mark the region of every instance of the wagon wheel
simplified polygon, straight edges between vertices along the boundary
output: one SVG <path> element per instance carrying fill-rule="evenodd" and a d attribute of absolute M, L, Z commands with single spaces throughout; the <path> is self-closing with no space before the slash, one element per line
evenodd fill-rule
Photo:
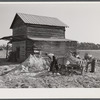
<path fill-rule="evenodd" d="M 71 70 L 71 74 L 75 73 L 73 72 L 80 73 L 82 76 L 83 71 L 83 67 L 79 65 L 75 64 L 76 65 L 72 65 Z"/>

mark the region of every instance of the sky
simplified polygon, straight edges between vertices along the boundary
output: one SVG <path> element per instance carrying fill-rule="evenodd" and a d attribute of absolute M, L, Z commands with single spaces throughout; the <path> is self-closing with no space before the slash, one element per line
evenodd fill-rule
<path fill-rule="evenodd" d="M 45 3 L 41 2 L 35 3 L 36 2 L 26 3 L 12 3 L 8 2 L 10 3 L 0 3 L 0 38 L 6 36 L 8 36 L 12 35 L 12 30 L 10 28 L 12 22 L 14 18 L 16 13 L 23 13 L 37 15 L 53 17 L 55 17 L 59 19 L 63 22 L 69 26 L 69 28 L 66 28 L 66 38 L 69 39 L 75 40 L 79 42 L 89 42 L 96 43 L 100 44 L 100 2 L 58 2 L 60 3 L 54 2 L 49 2 Z M 0 40 L 0 45 L 3 44 L 7 43 L 7 41 L 4 41 Z"/>

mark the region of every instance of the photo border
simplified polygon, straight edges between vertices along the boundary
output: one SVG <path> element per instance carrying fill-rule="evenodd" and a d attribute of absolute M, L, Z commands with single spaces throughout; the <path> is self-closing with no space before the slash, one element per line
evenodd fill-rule
<path fill-rule="evenodd" d="M 0 0 L 0 2 L 49 2 L 47 3 L 52 2 L 95 2 L 99 1 L 100 3 L 100 0 L 94 0 L 96 1 L 92 0 Z M 22 98 L 18 98 L 14 97 L 16 98 L 11 99 L 13 98 L 9 99 L 10 98 L 6 99 L 1 98 L 3 99 L 0 98 L 0 100 L 100 100 L 100 98 L 63 98 L 65 99 L 61 98 L 55 98 L 57 99 L 53 98 L 40 98 L 42 99 L 38 98 L 40 99 L 36 98 L 31 98 L 33 99 L 25 98 L 20 99 Z"/>

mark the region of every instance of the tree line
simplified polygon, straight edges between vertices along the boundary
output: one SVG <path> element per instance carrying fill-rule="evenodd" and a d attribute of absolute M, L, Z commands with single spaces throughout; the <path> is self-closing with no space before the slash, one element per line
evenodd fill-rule
<path fill-rule="evenodd" d="M 100 50 L 100 44 L 91 43 L 85 42 L 80 42 L 82 43 L 77 43 L 77 49 L 82 50 Z"/>

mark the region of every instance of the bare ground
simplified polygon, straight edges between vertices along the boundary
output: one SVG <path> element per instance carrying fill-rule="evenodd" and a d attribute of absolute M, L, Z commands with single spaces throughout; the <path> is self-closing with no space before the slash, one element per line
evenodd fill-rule
<path fill-rule="evenodd" d="M 18 69 L 14 71 L 12 71 L 7 74 L 0 76 L 0 88 L 99 88 L 100 86 L 100 64 L 96 64 L 96 72 L 94 73 L 86 72 L 88 73 L 83 73 L 83 75 L 76 75 L 76 74 L 64 76 L 59 75 L 61 76 L 53 75 L 49 74 L 48 71 L 45 71 L 39 74 L 33 73 L 23 73 Z M 6 70 L 11 69 L 18 66 L 20 64 L 14 64 L 6 62 L 4 61 L 6 60 L 2 60 L 2 62 L 0 66 L 0 72 L 2 72 Z"/>

